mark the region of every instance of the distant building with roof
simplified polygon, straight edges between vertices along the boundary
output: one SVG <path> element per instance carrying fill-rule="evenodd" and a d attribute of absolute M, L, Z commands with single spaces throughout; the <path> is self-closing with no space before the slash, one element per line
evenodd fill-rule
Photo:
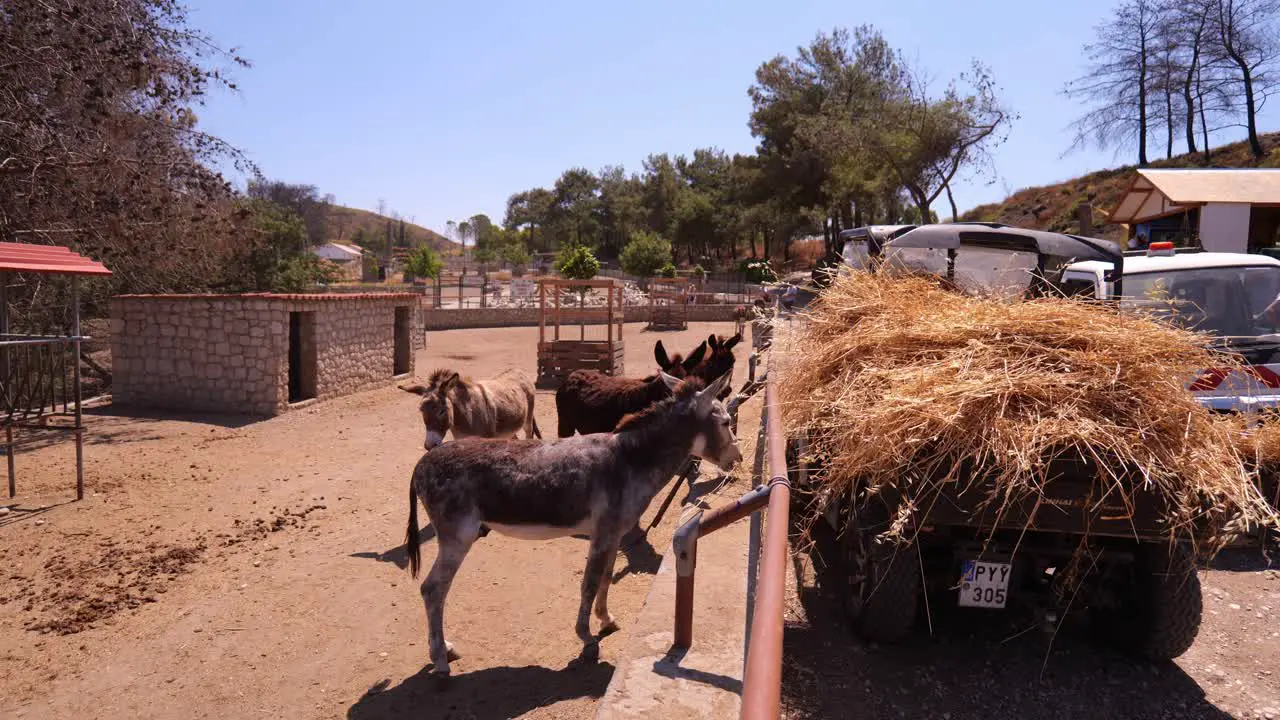
<path fill-rule="evenodd" d="M 1109 216 L 1109 222 L 1127 225 L 1130 240 L 1142 245 L 1167 240 L 1182 245 L 1196 243 L 1208 251 L 1280 254 L 1280 169 L 1144 169 L 1137 170 L 1134 178 Z"/>
<path fill-rule="evenodd" d="M 323 259 L 332 261 L 341 268 L 344 279 L 353 280 L 361 280 L 362 264 L 362 259 L 365 253 L 364 249 L 358 246 L 334 242 L 330 242 L 312 249 L 313 254 Z"/>

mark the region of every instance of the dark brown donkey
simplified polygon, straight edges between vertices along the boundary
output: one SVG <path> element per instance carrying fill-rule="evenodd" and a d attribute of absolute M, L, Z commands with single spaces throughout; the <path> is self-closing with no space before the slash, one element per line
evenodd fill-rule
<path fill-rule="evenodd" d="M 710 351 L 705 357 L 701 364 L 691 370 L 689 374 L 706 379 L 711 378 L 717 378 L 726 373 L 731 373 L 735 363 L 733 348 L 744 338 L 740 332 L 727 338 L 713 334 L 708 337 L 707 341 Z M 726 386 L 720 396 L 721 401 L 727 398 L 732 390 L 731 386 Z"/>
<path fill-rule="evenodd" d="M 417 505 L 420 497 L 437 535 L 438 554 L 421 588 L 428 624 L 428 645 L 434 673 L 448 675 L 451 650 L 443 631 L 444 606 L 451 583 L 472 544 L 488 529 L 520 539 L 544 539 L 585 533 L 590 539 L 575 629 L 584 646 L 579 658 L 590 663 L 598 659 L 600 638 L 618 628 L 608 609 L 608 591 L 621 536 L 636 523 L 656 493 L 690 454 L 709 460 L 727 471 L 742 459 L 726 410 L 716 396 L 730 380 L 726 375 L 704 389 L 701 379 L 680 380 L 662 372 L 659 379 L 673 392 L 669 398 L 623 420 L 614 432 L 576 436 L 548 442 L 467 438 L 444 444 L 425 454 L 415 467 L 410 486 L 410 508 L 406 539 L 411 571 L 416 578 L 421 565 Z M 599 638 L 589 631 L 592 602 L 601 626 Z"/>
<path fill-rule="evenodd" d="M 443 442 L 446 434 L 452 430 L 455 439 L 466 437 L 512 437 L 523 428 L 526 438 L 542 438 L 534 416 L 534 387 L 527 374 L 519 370 L 506 370 L 493 378 L 477 381 L 466 379 L 453 370 L 441 369 L 433 372 L 426 385 L 401 385 L 400 389 L 422 396 L 420 408 L 426 431 L 424 446 L 428 451 Z"/>
<path fill-rule="evenodd" d="M 652 404 L 669 396 L 670 391 L 657 374 L 642 378 L 615 377 L 593 370 L 578 370 L 571 373 L 556 392 L 556 401 L 559 437 L 569 437 L 576 432 L 586 434 L 612 431 L 625 415 L 640 411 Z M 707 382 L 719 378 L 697 371 L 706 365 L 707 342 L 702 342 L 686 359 L 677 354 L 669 358 L 660 339 L 655 346 L 655 358 L 661 371 L 678 378 L 697 376 Z"/>

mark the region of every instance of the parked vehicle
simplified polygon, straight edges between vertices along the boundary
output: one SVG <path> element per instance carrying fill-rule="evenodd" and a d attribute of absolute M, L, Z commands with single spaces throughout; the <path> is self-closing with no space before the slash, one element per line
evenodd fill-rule
<path fill-rule="evenodd" d="M 1061 592 L 1069 563 L 1083 543 L 1089 544 L 1092 563 L 1076 581 L 1069 608 L 1088 612 L 1095 625 L 1133 652 L 1156 661 L 1176 657 L 1190 647 L 1200 626 L 1201 594 L 1190 546 L 1172 541 L 1160 520 L 1164 502 L 1135 481 L 1132 508 L 1115 501 L 1088 503 L 1098 469 L 1091 458 L 1064 456 L 1051 463 L 1042 496 L 999 511 L 984 504 L 984 491 L 957 492 L 971 479 L 981 487 L 987 468 L 961 468 L 962 481 L 938 488 L 936 497 L 915 498 L 914 527 L 903 534 L 914 539 L 909 547 L 882 539 L 900 499 L 888 491 L 856 504 L 847 498 L 865 496 L 859 489 L 825 509 L 824 516 L 838 537 L 845 582 L 841 589 L 847 614 L 859 634 L 871 640 L 894 641 L 913 627 L 923 596 L 969 608 L 995 610 L 1025 603 L 1051 620 L 1069 605 Z M 878 233 L 892 238 L 875 250 L 879 272 L 931 272 L 958 286 L 1022 297 L 1063 293 L 1063 269 L 1087 263 L 1097 279 L 1120 294 L 1128 264 L 1120 248 L 1109 241 L 988 224 L 957 223 Z M 799 464 L 794 483 L 803 495 L 808 469 Z M 797 439 L 789 450 L 796 462 L 806 454 Z M 1108 468 L 1121 475 L 1126 468 Z"/>
<path fill-rule="evenodd" d="M 1176 250 L 1171 243 L 1153 243 L 1147 250 L 1124 253 L 1121 308 L 1144 306 L 1188 329 L 1213 333 L 1222 349 L 1238 354 L 1247 364 L 1243 369 L 1231 371 L 1208 367 L 1187 385 L 1202 403 L 1217 411 L 1246 411 L 1280 406 L 1280 260 L 1257 254 L 1205 252 L 1197 248 Z M 1083 261 L 1068 265 L 1062 272 L 1061 285 L 1065 293 L 1109 300 L 1120 295 L 1104 277 L 1114 268 L 1106 261 Z"/>
<path fill-rule="evenodd" d="M 913 225 L 878 225 L 860 227 L 841 231 L 839 238 L 842 242 L 842 261 L 845 266 L 857 269 L 868 270 L 872 269 L 872 259 L 880 256 L 885 243 L 917 227 Z"/>

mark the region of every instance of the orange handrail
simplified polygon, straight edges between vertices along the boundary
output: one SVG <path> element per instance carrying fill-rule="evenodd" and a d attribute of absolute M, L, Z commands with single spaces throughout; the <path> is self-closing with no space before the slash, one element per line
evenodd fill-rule
<path fill-rule="evenodd" d="M 790 497 L 790 487 L 786 465 L 785 440 L 775 386 L 774 376 L 771 372 L 766 380 L 765 399 L 767 465 L 770 473 L 766 536 L 762 547 L 762 559 L 758 581 L 755 607 L 751 621 L 750 640 L 743 686 L 740 717 L 747 720 L 777 719 L 780 711 L 785 587 Z"/>
<path fill-rule="evenodd" d="M 675 647 L 686 649 L 692 645 L 694 587 L 698 539 L 767 507 L 768 526 L 761 553 L 764 557 L 759 572 L 754 608 L 749 609 L 749 642 L 741 704 L 741 717 L 754 720 L 778 717 L 780 710 L 783 622 L 790 497 L 790 487 L 785 454 L 785 438 L 773 376 L 771 372 L 764 378 L 765 408 L 763 413 L 765 446 L 769 479 L 734 502 L 705 513 L 699 512 L 678 528 L 673 538 L 673 548 L 676 558 L 676 601 L 673 638 Z M 744 390 L 754 391 L 759 386 L 752 372 L 752 380 Z"/>

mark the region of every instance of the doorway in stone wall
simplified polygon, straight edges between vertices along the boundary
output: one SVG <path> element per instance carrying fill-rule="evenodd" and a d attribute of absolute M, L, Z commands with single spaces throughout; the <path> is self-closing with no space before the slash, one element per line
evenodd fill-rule
<path fill-rule="evenodd" d="M 411 370 L 411 355 L 412 349 L 410 339 L 411 306 L 399 306 L 394 308 L 394 348 L 393 375 L 398 376 L 408 374 Z"/>
<path fill-rule="evenodd" d="M 315 312 L 289 312 L 288 378 L 289 382 L 289 402 L 294 403 L 315 398 L 317 394 L 316 369 Z"/>

